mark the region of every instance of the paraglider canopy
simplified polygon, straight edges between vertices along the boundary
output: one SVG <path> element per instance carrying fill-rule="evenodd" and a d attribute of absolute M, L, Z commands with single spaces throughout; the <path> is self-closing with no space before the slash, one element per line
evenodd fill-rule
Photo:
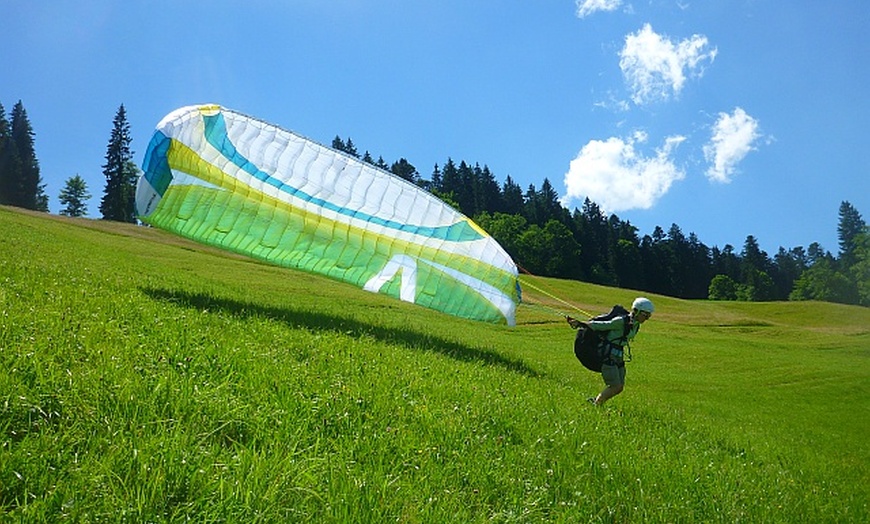
<path fill-rule="evenodd" d="M 284 266 L 316 273 L 460 317 L 514 325 L 519 294 L 516 265 L 498 243 L 471 220 L 422 189 L 375 166 L 281 128 L 211 103 L 180 108 L 166 116 L 158 125 L 147 150 L 136 194 L 137 211 L 141 221 L 201 242 Z"/>

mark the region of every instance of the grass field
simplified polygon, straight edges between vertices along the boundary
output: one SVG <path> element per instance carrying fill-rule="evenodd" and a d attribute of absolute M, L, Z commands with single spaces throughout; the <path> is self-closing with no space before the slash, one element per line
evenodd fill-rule
<path fill-rule="evenodd" d="M 222 253 L 149 228 L 0 209 L 0 522 L 562 522 L 870 522 L 870 309 L 819 303 L 723 303 L 654 297 L 658 311 L 633 344 L 626 391 L 601 410 L 585 403 L 601 386 L 600 377 L 579 366 L 571 350 L 573 331 L 542 307 L 520 306 L 516 328 L 464 321 L 335 282 Z M 534 284 L 591 312 L 633 300 L 633 292 L 564 281 L 536 279 Z"/>

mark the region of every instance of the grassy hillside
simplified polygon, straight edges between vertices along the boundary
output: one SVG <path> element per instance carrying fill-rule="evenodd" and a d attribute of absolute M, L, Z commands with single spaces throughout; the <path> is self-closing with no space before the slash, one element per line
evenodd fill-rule
<path fill-rule="evenodd" d="M 225 254 L 149 228 L 45 216 L 0 207 L 0 521 L 231 522 L 870 522 L 870 309 L 815 303 L 719 303 L 654 297 L 658 311 L 635 341 L 626 391 L 601 410 L 584 402 L 601 388 L 600 378 L 579 366 L 571 350 L 573 331 L 541 305 L 551 299 L 527 290 L 534 305 L 520 307 L 516 328 L 464 321 L 335 282 Z M 535 279 L 532 284 L 595 313 L 634 299 L 631 292 L 571 282 Z"/>

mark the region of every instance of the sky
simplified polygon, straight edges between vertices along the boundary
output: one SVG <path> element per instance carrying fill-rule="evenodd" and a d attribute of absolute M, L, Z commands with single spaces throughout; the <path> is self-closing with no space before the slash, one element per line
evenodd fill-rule
<path fill-rule="evenodd" d="M 34 130 L 35 147 L 52 214 L 61 211 L 58 195 L 69 178 L 80 174 L 89 187 L 88 216 L 97 218 L 105 183 L 102 168 L 115 114 L 123 103 L 133 138 L 134 161 L 140 166 L 154 127 L 169 111 L 192 104 L 216 103 L 288 129 L 328 146 L 337 135 L 389 163 L 404 157 L 426 178 L 449 158 L 488 166 L 500 184 L 509 176 L 525 190 L 549 180 L 567 208 L 581 207 L 586 197 L 638 228 L 640 237 L 675 224 L 710 247 L 732 245 L 738 253 L 750 234 L 768 254 L 817 242 L 836 255 L 838 214 L 841 201 L 848 201 L 870 222 L 870 139 L 870 4 L 863 0 L 423 0 L 0 0 L 0 100 L 8 115 L 20 99 Z"/>

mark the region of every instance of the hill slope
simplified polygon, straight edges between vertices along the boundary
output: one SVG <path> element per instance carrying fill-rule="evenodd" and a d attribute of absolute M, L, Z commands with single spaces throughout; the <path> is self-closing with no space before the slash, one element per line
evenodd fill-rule
<path fill-rule="evenodd" d="M 720 522 L 869 521 L 870 309 L 816 303 L 713 303 L 653 297 L 658 311 L 634 343 L 626 391 L 603 410 L 588 406 L 584 399 L 601 389 L 600 378 L 580 367 L 571 353 L 572 331 L 544 305 L 564 307 L 528 290 L 533 305 L 520 307 L 515 329 L 464 321 L 307 274 L 276 268 L 193 244 L 153 229 L 87 220 L 58 218 L 0 207 L 0 513 L 21 521 L 97 520 L 267 522 L 285 520 L 331 522 Z M 631 292 L 571 282 L 535 278 L 533 284 L 590 312 L 632 300 Z"/>

